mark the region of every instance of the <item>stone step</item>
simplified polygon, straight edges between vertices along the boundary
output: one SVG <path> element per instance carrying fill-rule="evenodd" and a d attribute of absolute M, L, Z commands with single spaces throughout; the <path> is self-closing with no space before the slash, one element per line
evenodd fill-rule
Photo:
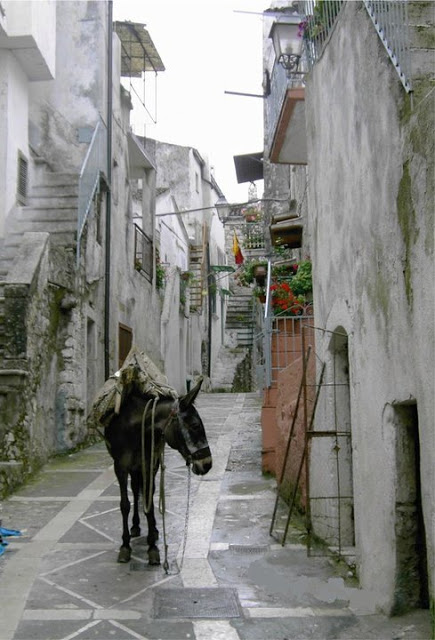
<path fill-rule="evenodd" d="M 416 48 L 410 50 L 411 60 L 411 65 L 412 73 L 411 80 L 415 80 L 419 78 L 431 77 L 432 78 L 434 74 L 434 53 L 435 52 L 420 48 Z"/>
<path fill-rule="evenodd" d="M 407 1 L 409 25 L 430 25 L 433 27 L 435 20 L 435 5 L 432 1 L 411 0 Z"/>
<path fill-rule="evenodd" d="M 60 221 L 61 222 L 67 221 L 74 222 L 77 227 L 77 209 L 69 206 L 64 206 L 62 207 L 55 207 L 51 208 L 41 207 L 42 208 L 35 207 L 23 208 L 20 213 L 15 219 L 18 223 L 38 221 L 39 222 L 46 222 L 50 224 Z"/>
<path fill-rule="evenodd" d="M 15 229 L 17 234 L 28 232 L 46 232 L 51 234 L 55 234 L 68 232 L 74 235 L 77 231 L 77 224 L 76 220 L 62 219 L 51 220 L 53 221 L 34 219 L 36 220 L 17 220 Z"/>
<path fill-rule="evenodd" d="M 73 196 L 78 197 L 78 183 L 72 183 L 70 184 L 58 184 L 60 185 L 52 184 L 53 185 L 48 184 L 34 185 L 30 190 L 29 196 L 31 200 L 42 198 L 67 197 Z"/>
<path fill-rule="evenodd" d="M 252 306 L 250 305 L 238 304 L 240 305 L 232 305 L 227 307 L 227 315 L 236 315 L 243 314 L 248 316 L 251 317 L 252 313 Z"/>
<path fill-rule="evenodd" d="M 63 195 L 59 194 L 56 190 L 56 193 L 51 196 L 42 196 L 29 198 L 30 204 L 28 207 L 23 207 L 23 211 L 30 209 L 37 211 L 46 209 L 50 210 L 55 209 L 69 209 L 75 211 L 77 217 L 78 201 L 77 194 Z"/>
<path fill-rule="evenodd" d="M 409 35 L 410 45 L 411 51 L 416 48 L 427 49 L 434 49 L 434 30 L 433 25 L 412 25 L 412 23 L 409 27 Z M 431 58 L 433 65 L 433 54 Z"/>
<path fill-rule="evenodd" d="M 76 173 L 72 174 L 71 173 L 55 172 L 44 172 L 43 177 L 43 185 L 47 187 L 52 186 L 78 185 L 79 177 Z"/>

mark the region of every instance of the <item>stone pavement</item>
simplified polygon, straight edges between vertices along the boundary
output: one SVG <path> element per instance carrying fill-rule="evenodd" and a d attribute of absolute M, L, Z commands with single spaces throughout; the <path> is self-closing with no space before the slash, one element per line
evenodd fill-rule
<path fill-rule="evenodd" d="M 127 565 L 115 562 L 122 535 L 118 491 L 110 459 L 103 444 L 53 460 L 28 484 L 3 503 L 2 526 L 23 532 L 20 538 L 9 538 L 9 545 L 0 560 L 0 640 L 197 640 L 386 639 L 427 640 L 431 637 L 428 611 L 416 611 L 404 617 L 390 619 L 376 613 L 375 597 L 347 584 L 339 565 L 324 557 L 307 558 L 302 529 L 291 527 L 285 548 L 268 535 L 275 498 L 275 481 L 261 474 L 260 399 L 253 394 L 200 394 L 197 405 L 205 424 L 214 460 L 213 470 L 203 478 L 192 477 L 187 528 L 186 521 L 187 469 L 179 453 L 166 449 L 166 526 L 168 541 L 169 573 L 146 564 L 146 543 L 143 537 L 135 539 L 132 560 Z"/>

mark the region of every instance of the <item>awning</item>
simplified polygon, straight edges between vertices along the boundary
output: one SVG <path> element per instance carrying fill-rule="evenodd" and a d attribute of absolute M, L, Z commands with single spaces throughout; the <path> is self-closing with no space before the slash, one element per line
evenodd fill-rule
<path fill-rule="evenodd" d="M 130 170 L 129 177 L 134 179 L 143 178 L 144 170 L 156 168 L 148 156 L 142 145 L 136 136 L 130 131 L 127 136 L 128 144 L 129 170 Z"/>
<path fill-rule="evenodd" d="M 235 169 L 238 183 L 252 182 L 263 179 L 263 152 L 256 152 L 256 153 L 234 156 Z"/>
<path fill-rule="evenodd" d="M 121 41 L 121 76 L 141 77 L 142 72 L 152 71 L 156 72 L 165 70 L 163 63 L 148 32 L 145 28 L 145 24 L 139 23 L 128 22 L 114 22 L 114 29 Z"/>

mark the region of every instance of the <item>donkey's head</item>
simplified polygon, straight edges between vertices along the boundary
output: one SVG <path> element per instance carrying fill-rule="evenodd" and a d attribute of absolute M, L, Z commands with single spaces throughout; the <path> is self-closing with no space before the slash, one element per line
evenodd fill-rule
<path fill-rule="evenodd" d="M 169 446 L 179 451 L 185 460 L 187 465 L 192 465 L 192 471 L 198 475 L 204 475 L 212 468 L 212 458 L 203 423 L 200 416 L 193 403 L 197 396 L 202 384 L 202 377 L 194 388 L 185 395 L 181 396 L 173 410 L 174 417 L 168 425 L 165 431 L 165 438 Z"/>

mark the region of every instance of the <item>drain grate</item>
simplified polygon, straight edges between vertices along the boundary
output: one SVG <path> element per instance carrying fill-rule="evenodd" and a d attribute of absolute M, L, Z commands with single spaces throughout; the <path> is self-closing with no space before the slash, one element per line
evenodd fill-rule
<path fill-rule="evenodd" d="M 213 588 L 178 588 L 156 589 L 154 592 L 154 617 L 162 619 L 171 618 L 214 618 L 223 619 L 236 617 L 240 617 L 240 607 L 236 590 L 231 588 L 211 587 Z"/>
<path fill-rule="evenodd" d="M 233 553 L 238 554 L 249 555 L 266 553 L 270 548 L 266 545 L 251 546 L 245 545 L 229 545 L 229 550 Z"/>

